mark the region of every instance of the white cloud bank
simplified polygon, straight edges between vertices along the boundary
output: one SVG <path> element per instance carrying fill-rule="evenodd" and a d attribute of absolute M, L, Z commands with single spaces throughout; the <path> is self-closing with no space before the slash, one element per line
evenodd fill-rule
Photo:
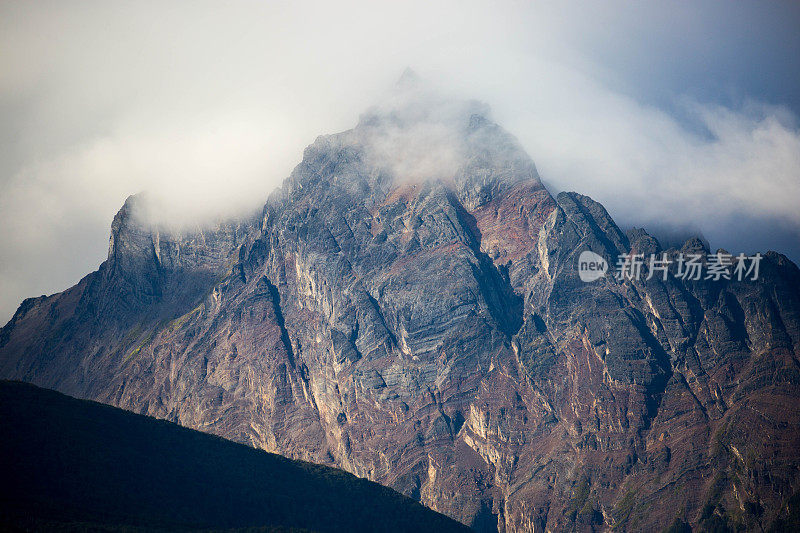
<path fill-rule="evenodd" d="M 147 189 L 171 205 L 168 215 L 182 219 L 203 213 L 224 214 L 257 206 L 289 173 L 315 135 L 347 129 L 410 66 L 448 92 L 490 103 L 495 120 L 516 135 L 533 158 L 544 180 L 556 190 L 576 190 L 602 201 L 620 224 L 698 228 L 715 245 L 742 252 L 778 248 L 800 258 L 800 133 L 794 113 L 780 103 L 782 73 L 798 61 L 797 9 L 753 12 L 758 4 L 691 4 L 667 8 L 612 3 L 589 10 L 577 4 L 467 3 L 268 3 L 52 3 L 4 2 L 0 8 L 0 289 L 0 323 L 9 318 L 22 298 L 64 289 L 103 261 L 111 219 L 127 195 Z M 709 80 L 728 88 L 749 74 L 774 81 L 775 92 L 738 88 L 743 98 L 708 98 Z M 736 64 L 738 78 L 714 67 Z"/>

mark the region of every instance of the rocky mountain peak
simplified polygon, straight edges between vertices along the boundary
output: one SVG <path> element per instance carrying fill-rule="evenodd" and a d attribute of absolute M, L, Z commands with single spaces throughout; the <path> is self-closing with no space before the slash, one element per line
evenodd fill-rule
<path fill-rule="evenodd" d="M 303 159 L 276 197 L 298 198 L 319 187 L 339 187 L 355 195 L 368 197 L 370 202 L 381 201 L 393 188 L 424 184 L 439 184 L 454 192 L 469 211 L 489 202 L 495 195 L 521 181 L 530 181 L 533 186 L 543 189 L 535 165 L 514 137 L 491 120 L 488 106 L 479 102 L 462 100 L 446 97 L 422 85 L 414 85 L 396 93 L 384 103 L 372 108 L 362 115 L 356 127 L 339 134 L 320 137 L 306 149 Z"/>
<path fill-rule="evenodd" d="M 421 83 L 421 79 L 415 71 L 408 66 L 403 72 L 395 84 L 395 88 L 400 91 L 418 88 Z"/>
<path fill-rule="evenodd" d="M 142 192 L 137 194 L 128 196 L 123 205 L 114 217 L 111 226 L 108 255 L 108 261 L 110 266 L 114 267 L 131 255 L 139 255 L 142 249 L 153 249 L 152 234 L 158 234 L 158 228 L 152 223 L 149 203 L 150 199 L 147 193 Z"/>
<path fill-rule="evenodd" d="M 800 414 L 790 408 L 800 397 L 800 270 L 780 254 L 764 254 L 759 280 L 681 280 L 673 264 L 666 278 L 617 279 L 611 272 L 589 283 L 579 278 L 578 260 L 584 250 L 599 254 L 613 267 L 620 254 L 660 252 L 660 243 L 640 228 L 623 233 L 600 203 L 572 191 L 553 198 L 541 184 L 534 164 L 513 136 L 492 121 L 485 105 L 449 99 L 412 85 L 363 115 L 354 129 L 316 139 L 282 187 L 268 199 L 259 225 L 249 219 L 178 233 L 136 222 L 139 196 L 130 198 L 113 222 L 109 261 L 66 292 L 30 302 L 0 334 L 0 376 L 27 380 L 159 417 L 292 457 L 335 465 L 394 488 L 481 531 L 653 529 L 673 522 L 714 529 L 721 523 L 752 530 L 778 522 L 790 496 L 800 491 Z M 700 240 L 687 242 L 682 251 L 708 252 Z"/>

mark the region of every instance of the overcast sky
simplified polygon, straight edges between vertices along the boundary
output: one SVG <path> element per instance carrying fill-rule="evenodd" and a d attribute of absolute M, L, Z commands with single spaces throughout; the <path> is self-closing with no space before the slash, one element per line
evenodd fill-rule
<path fill-rule="evenodd" d="M 138 2 L 1 2 L 0 12 L 0 323 L 6 322 L 23 298 L 63 290 L 97 267 L 105 258 L 111 219 L 128 195 L 147 189 L 167 201 L 172 215 L 223 214 L 259 205 L 288 174 L 316 135 L 352 128 L 364 108 L 378 102 L 408 65 L 444 92 L 482 100 L 491 106 L 493 118 L 520 139 L 552 191 L 575 190 L 600 200 L 622 226 L 639 225 L 665 232 L 687 228 L 702 232 L 712 245 L 735 252 L 778 249 L 798 261 L 800 252 L 800 4 L 791 2 L 610 2 L 587 7 L 576 4 L 517 2 L 363 2 Z"/>

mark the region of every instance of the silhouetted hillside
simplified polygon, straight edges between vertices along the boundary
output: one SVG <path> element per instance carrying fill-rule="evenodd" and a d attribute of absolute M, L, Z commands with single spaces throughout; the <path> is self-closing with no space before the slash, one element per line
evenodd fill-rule
<path fill-rule="evenodd" d="M 385 487 L 332 468 L 291 460 L 159 420 L 17 382 L 1 381 L 0 386 L 0 529 L 21 528 L 68 530 L 113 530 L 218 528 L 301 529 L 328 531 L 379 530 L 388 531 L 459 531 L 467 528 Z"/>

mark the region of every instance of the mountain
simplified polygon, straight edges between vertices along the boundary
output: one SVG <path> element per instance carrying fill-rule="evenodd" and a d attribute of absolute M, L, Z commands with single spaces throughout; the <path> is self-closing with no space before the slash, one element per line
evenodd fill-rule
<path fill-rule="evenodd" d="M 622 232 L 602 206 L 580 193 L 561 193 L 554 199 L 541 183 L 536 167 L 514 138 L 490 120 L 484 105 L 433 98 L 406 83 L 394 100 L 364 114 L 354 129 L 316 139 L 283 186 L 269 197 L 261 214 L 202 228 L 170 228 L 147 215 L 147 198 L 131 196 L 113 220 L 108 258 L 100 268 L 63 293 L 26 300 L 0 334 L 0 374 L 171 421 L 292 458 L 333 465 L 395 489 L 479 531 L 616 530 L 768 528 L 790 518 L 800 485 L 800 362 L 800 269 L 782 254 L 765 253 L 757 280 L 677 278 L 678 254 L 698 253 L 708 267 L 711 256 L 700 239 L 666 250 L 642 229 Z M 665 254 L 673 261 L 668 276 L 620 280 L 610 274 L 590 283 L 581 281 L 577 259 L 589 250 L 613 266 L 623 254 Z"/>
<path fill-rule="evenodd" d="M 1 381 L 0 386 L 0 424 L 4 427 L 0 443 L 3 480 L 0 501 L 0 525 L 5 530 L 15 528 L 45 530 L 146 530 L 233 529 L 331 531 L 466 531 L 467 528 L 389 489 L 332 468 L 292 460 L 158 420 L 18 382 Z"/>

